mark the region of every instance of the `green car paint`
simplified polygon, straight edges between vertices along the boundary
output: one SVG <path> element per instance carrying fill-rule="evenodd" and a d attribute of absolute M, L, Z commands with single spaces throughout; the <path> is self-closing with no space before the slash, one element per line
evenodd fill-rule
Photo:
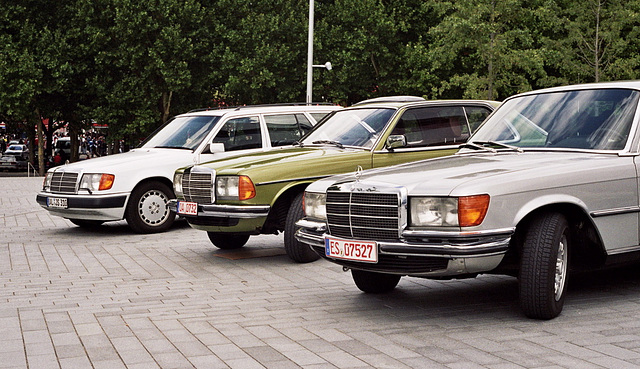
<path fill-rule="evenodd" d="M 182 175 L 199 172 L 212 173 L 210 186 L 215 186 L 215 180 L 227 176 L 248 176 L 255 187 L 255 197 L 245 200 L 237 200 L 216 198 L 212 205 L 198 201 L 198 215 L 182 214 L 193 228 L 206 231 L 213 243 L 222 248 L 236 248 L 244 245 L 249 235 L 285 233 L 285 248 L 292 259 L 298 262 L 306 262 L 314 260 L 318 257 L 306 246 L 286 235 L 295 231 L 291 227 L 302 215 L 294 209 L 301 207 L 299 196 L 311 182 L 332 175 L 399 164 L 453 154 L 479 124 L 497 106 L 498 102 L 475 100 L 396 102 L 369 103 L 344 109 L 320 123 L 295 146 L 284 147 L 262 152 L 225 158 L 177 170 L 173 181 L 180 180 L 180 188 L 176 188 L 177 201 L 194 201 L 182 193 Z M 457 140 L 445 137 L 442 142 L 431 143 L 418 139 L 427 137 L 439 127 L 448 124 L 462 125 L 462 132 L 453 130 L 463 138 Z M 404 145 L 391 145 L 389 138 L 396 139 L 403 136 Z M 458 114 L 454 123 L 446 113 Z M 248 214 L 235 215 L 247 208 Z M 252 213 L 254 207 L 260 207 L 259 211 Z M 176 203 L 172 203 L 173 208 L 177 211 Z M 330 139 L 314 140 L 319 137 Z M 355 142 L 360 145 L 348 145 Z"/>

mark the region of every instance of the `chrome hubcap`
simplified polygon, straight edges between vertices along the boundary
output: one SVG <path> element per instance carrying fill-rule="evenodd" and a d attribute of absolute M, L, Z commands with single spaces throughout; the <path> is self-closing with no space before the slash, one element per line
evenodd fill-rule
<path fill-rule="evenodd" d="M 157 190 L 149 190 L 140 199 L 138 206 L 139 215 L 143 222 L 149 225 L 156 226 L 160 225 L 166 221 L 169 211 L 168 206 L 167 208 L 168 198 L 164 193 Z"/>
<path fill-rule="evenodd" d="M 558 301 L 562 297 L 563 291 L 565 287 L 565 283 L 567 274 L 568 257 L 567 250 L 567 239 L 565 235 L 563 235 L 559 243 L 558 248 L 558 252 L 556 261 L 554 290 L 555 292 L 555 300 Z"/>

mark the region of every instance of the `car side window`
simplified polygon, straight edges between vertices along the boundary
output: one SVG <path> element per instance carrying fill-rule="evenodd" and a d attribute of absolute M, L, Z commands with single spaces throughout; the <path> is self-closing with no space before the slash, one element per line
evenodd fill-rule
<path fill-rule="evenodd" d="M 240 118 L 229 119 L 222 127 L 213 140 L 214 143 L 223 143 L 225 147 L 225 151 L 229 151 L 247 149 L 258 148 L 262 147 L 261 131 L 258 117 L 244 117 Z"/>
<path fill-rule="evenodd" d="M 465 107 L 465 110 L 471 131 L 471 133 L 475 132 L 475 131 L 485 119 L 489 116 L 491 112 L 489 109 L 482 107 L 477 107 L 471 106 L 473 107 Z"/>
<path fill-rule="evenodd" d="M 313 124 L 309 120 L 304 114 L 296 114 L 296 117 L 298 121 L 299 127 L 301 131 L 301 135 L 305 135 L 307 133 L 313 128 Z"/>
<path fill-rule="evenodd" d="M 273 146 L 277 146 L 290 145 L 297 141 L 310 130 L 312 126 L 310 121 L 302 114 L 283 114 L 279 115 L 271 115 L 265 116 L 265 120 L 269 134 L 272 147 Z"/>
<path fill-rule="evenodd" d="M 407 147 L 437 146 L 442 145 L 452 145 L 461 143 L 466 141 L 469 136 L 469 128 L 463 107 L 428 107 L 408 109 L 402 116 L 392 132 L 392 135 L 404 135 L 407 143 Z"/>

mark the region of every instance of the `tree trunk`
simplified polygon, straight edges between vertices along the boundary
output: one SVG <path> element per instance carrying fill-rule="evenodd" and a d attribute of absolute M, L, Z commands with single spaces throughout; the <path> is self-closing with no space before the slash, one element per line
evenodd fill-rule
<path fill-rule="evenodd" d="M 169 119 L 170 115 L 170 108 L 172 96 L 172 91 L 167 91 L 169 92 L 163 92 L 162 97 L 162 108 L 161 117 L 162 123 L 166 122 Z"/>
<path fill-rule="evenodd" d="M 42 117 L 40 115 L 38 110 L 36 110 L 36 129 L 37 145 L 38 167 L 38 171 L 40 176 L 44 176 L 46 171 L 45 162 L 44 142 L 43 127 Z"/>
<path fill-rule="evenodd" d="M 69 127 L 70 147 L 70 153 L 69 162 L 75 162 L 79 160 L 79 126 L 80 124 L 76 121 L 70 121 L 68 127 Z"/>

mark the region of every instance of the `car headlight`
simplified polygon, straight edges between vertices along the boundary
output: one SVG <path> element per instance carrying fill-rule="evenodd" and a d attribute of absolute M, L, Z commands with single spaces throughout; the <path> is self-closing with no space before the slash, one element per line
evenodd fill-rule
<path fill-rule="evenodd" d="M 415 197 L 410 199 L 410 214 L 411 218 L 410 222 L 411 226 L 445 226 L 465 227 L 476 226 L 482 223 L 488 209 L 490 196 L 485 194 L 481 195 L 458 197 Z"/>
<path fill-rule="evenodd" d="M 183 193 L 182 181 L 183 177 L 183 173 L 175 172 L 173 180 L 174 192 L 177 198 L 184 198 Z"/>
<path fill-rule="evenodd" d="M 304 197 L 304 210 L 306 216 L 313 219 L 326 221 L 327 217 L 326 210 L 326 193 L 305 192 Z"/>
<path fill-rule="evenodd" d="M 216 197 L 220 199 L 229 200 L 247 200 L 255 197 L 256 193 L 255 186 L 249 177 L 245 176 L 220 176 L 216 178 Z"/>
<path fill-rule="evenodd" d="M 53 173 L 52 171 L 46 173 L 43 183 L 43 190 L 49 190 L 51 186 L 52 176 L 53 178 Z"/>
<path fill-rule="evenodd" d="M 83 174 L 80 183 L 79 190 L 87 190 L 90 192 L 98 191 L 107 190 L 111 189 L 113 185 L 115 177 L 113 174 L 99 173 L 93 174 Z"/>

